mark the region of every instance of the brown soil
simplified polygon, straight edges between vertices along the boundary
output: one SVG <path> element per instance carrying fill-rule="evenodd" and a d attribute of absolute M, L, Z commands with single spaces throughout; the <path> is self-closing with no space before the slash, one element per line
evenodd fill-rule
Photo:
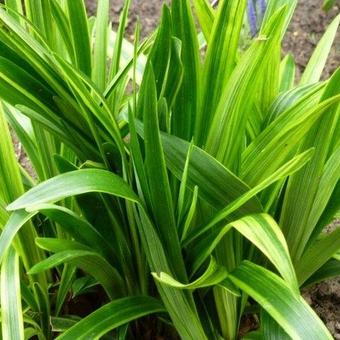
<path fill-rule="evenodd" d="M 328 25 L 340 11 L 340 0 L 338 0 L 335 6 L 327 13 L 321 10 L 322 0 L 300 0 L 289 28 L 283 44 L 284 53 L 291 53 L 294 55 L 296 63 L 299 67 L 300 71 L 303 70 L 309 59 L 316 45 L 325 31 Z M 340 65 L 340 31 L 338 30 L 337 36 L 329 57 L 327 64 L 325 68 L 324 77 L 328 78 L 331 73 Z"/>
<path fill-rule="evenodd" d="M 312 307 L 324 322 L 333 335 L 335 339 L 340 340 L 340 278 L 335 278 L 335 279 L 326 281 L 317 285 L 309 290 L 303 295 L 306 300 Z"/>

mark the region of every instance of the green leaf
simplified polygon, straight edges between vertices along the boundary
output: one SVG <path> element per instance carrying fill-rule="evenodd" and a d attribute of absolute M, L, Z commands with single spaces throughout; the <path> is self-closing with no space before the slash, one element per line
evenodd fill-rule
<path fill-rule="evenodd" d="M 298 144 L 316 126 L 316 122 L 323 116 L 326 116 L 327 110 L 340 100 L 340 95 L 324 101 L 312 107 L 302 110 L 300 105 L 304 105 L 304 103 L 298 103 L 289 108 L 263 130 L 260 134 L 248 147 L 244 152 L 242 156 L 242 165 L 241 178 L 249 185 L 255 185 L 260 181 L 269 176 L 276 169 L 295 151 Z M 315 146 L 311 143 L 310 147 Z"/>
<path fill-rule="evenodd" d="M 125 30 L 127 26 L 129 10 L 131 2 L 132 1 L 128 0 L 124 2 L 124 6 L 120 15 L 118 28 L 117 33 L 115 36 L 115 40 L 111 57 L 111 66 L 109 72 L 108 80 L 111 81 L 114 77 L 118 75 L 119 69 L 121 65 L 124 38 Z M 129 75 L 125 75 L 125 77 L 122 77 L 121 85 L 116 87 L 115 91 L 110 94 L 109 101 L 111 107 L 113 107 L 112 111 L 115 116 L 118 116 L 123 95 L 124 95 L 126 85 L 129 79 Z"/>
<path fill-rule="evenodd" d="M 270 124 L 276 119 L 287 111 L 295 107 L 299 107 L 299 110 L 305 110 L 317 105 L 321 97 L 323 90 L 327 84 L 327 82 L 324 83 L 302 86 L 298 86 L 286 92 L 279 95 L 277 99 L 273 102 L 272 106 L 267 114 L 262 130 Z"/>
<path fill-rule="evenodd" d="M 275 14 L 268 23 L 262 33 L 265 38 L 261 39 L 255 40 L 250 48 L 245 53 L 232 73 L 228 81 L 221 94 L 221 97 L 212 121 L 205 146 L 205 150 L 210 154 L 214 156 L 232 171 L 237 173 L 240 166 L 240 156 L 244 148 L 244 144 L 246 128 L 246 124 L 251 107 L 255 97 L 254 87 L 262 77 L 266 58 L 272 55 L 273 49 L 275 49 L 283 27 L 285 16 L 285 8 L 281 8 Z"/>
<path fill-rule="evenodd" d="M 119 19 L 119 24 L 117 32 L 115 36 L 115 41 L 114 41 L 111 66 L 110 73 L 110 79 L 111 81 L 114 76 L 116 76 L 120 66 L 122 55 L 124 51 L 123 47 L 124 39 L 124 35 L 127 23 L 130 5 L 132 1 L 128 0 L 124 2 L 124 6 Z M 133 52 L 132 51 L 131 56 L 133 56 Z M 125 41 L 126 45 L 127 41 Z M 131 50 L 133 51 L 132 47 Z M 113 33 L 115 32 L 110 32 Z"/>
<path fill-rule="evenodd" d="M 337 0 L 324 0 L 322 7 L 323 10 L 327 11 L 329 10 L 335 5 L 336 1 Z"/>
<path fill-rule="evenodd" d="M 74 250 L 71 249 L 66 251 L 62 251 L 55 254 L 42 261 L 31 268 L 28 273 L 31 275 L 39 273 L 55 267 L 62 264 L 67 263 L 78 267 L 84 271 L 87 272 L 97 279 L 103 287 L 110 298 L 113 299 L 123 295 L 123 284 L 122 279 L 118 272 L 102 257 L 97 253 L 89 251 L 76 249 Z M 63 242 L 63 240 L 59 240 L 59 242 Z"/>
<path fill-rule="evenodd" d="M 103 306 L 70 328 L 61 335 L 57 337 L 58 340 L 79 339 L 79 340 L 98 339 L 109 331 L 134 320 L 147 315 L 160 312 L 166 312 L 160 301 L 150 297 L 140 297 L 136 296 L 134 297 L 130 297 L 117 300 Z"/>
<path fill-rule="evenodd" d="M 296 271 L 298 278 L 300 284 L 302 284 L 312 275 L 320 268 L 337 252 L 340 247 L 340 229 L 336 229 L 336 230 L 329 234 L 321 235 L 319 239 L 312 243 L 303 254 L 299 261 L 295 265 Z"/>
<path fill-rule="evenodd" d="M 47 288 L 45 291 L 42 287 L 38 282 L 34 282 L 34 290 L 35 294 L 38 304 L 39 309 L 38 311 L 40 314 L 40 322 L 42 331 L 45 335 L 47 338 L 51 337 L 50 316 L 51 310 L 50 306 L 50 302 Z"/>
<path fill-rule="evenodd" d="M 24 340 L 24 328 L 23 313 L 21 304 L 20 283 L 19 258 L 16 252 L 12 247 L 6 253 L 1 268 L 1 321 L 2 335 L 3 339 L 7 339 Z"/>
<path fill-rule="evenodd" d="M 68 19 L 60 4 L 58 2 L 54 1 L 50 1 L 52 15 L 57 29 L 57 31 L 60 35 L 59 40 L 63 41 L 66 51 L 64 52 L 65 54 L 67 50 L 68 55 L 69 55 L 72 62 L 72 64 L 76 64 L 76 59 L 75 52 L 73 47 L 71 31 L 69 24 Z"/>
<path fill-rule="evenodd" d="M 171 42 L 171 52 L 169 68 L 168 70 L 166 86 L 164 90 L 164 96 L 167 101 L 169 109 L 172 109 L 176 101 L 179 92 L 181 88 L 183 77 L 184 72 L 183 68 L 183 64 L 181 59 L 182 49 L 182 45 L 181 41 L 177 38 L 172 37 Z M 168 71 L 171 70 L 171 72 Z"/>
<path fill-rule="evenodd" d="M 326 64 L 328 56 L 337 33 L 340 21 L 340 15 L 338 15 L 332 22 L 328 27 L 325 33 L 320 41 L 316 47 L 307 65 L 301 78 L 300 83 L 302 85 L 318 82 L 321 76 L 323 70 Z"/>
<path fill-rule="evenodd" d="M 338 214 L 340 210 L 340 181 L 339 181 L 336 186 L 328 202 L 326 207 L 317 224 L 309 241 L 309 243 L 313 242 L 323 229 L 331 223 L 333 222 L 334 218 L 339 218 Z"/>
<path fill-rule="evenodd" d="M 23 22 L 19 15 L 18 14 L 20 14 L 22 15 L 23 13 L 22 1 L 20 0 L 5 0 L 5 4 L 7 8 L 9 13 L 19 21 Z M 17 14 L 15 13 L 19 13 Z"/>
<path fill-rule="evenodd" d="M 198 147 L 193 146 L 190 158 L 190 165 L 188 169 L 187 182 L 188 187 L 193 191 L 195 186 L 199 186 L 199 196 L 209 203 L 213 207 L 217 209 L 221 209 L 227 204 L 232 202 L 243 194 L 249 191 L 250 188 L 235 175 L 214 158 Z M 167 164 L 170 171 L 175 175 L 177 179 L 181 180 L 190 144 L 187 142 L 174 136 L 162 133 L 161 137 Z M 244 203 L 240 210 L 240 214 L 248 214 L 263 211 L 260 202 L 255 198 Z M 228 186 L 224 185 L 228 182 Z"/>
<path fill-rule="evenodd" d="M 173 106 L 171 126 L 173 134 L 187 140 L 191 140 L 194 134 L 195 122 L 197 115 L 197 111 L 199 107 L 201 74 L 199 49 L 196 30 L 189 0 L 173 0 L 171 4 L 171 10 L 173 30 L 173 35 L 182 42 L 181 56 L 183 67 L 183 73 L 182 84 Z"/>
<path fill-rule="evenodd" d="M 42 165 L 39 158 L 39 155 L 36 150 L 36 144 L 34 138 L 34 133 L 33 133 L 31 121 L 16 109 L 10 106 L 4 105 L 4 108 L 7 120 L 15 132 L 23 146 L 25 151 L 31 162 L 39 178 L 42 179 L 43 177 L 43 170 Z"/>
<path fill-rule="evenodd" d="M 66 300 L 68 294 L 71 288 L 73 281 L 75 278 L 76 270 L 78 269 L 74 266 L 70 265 L 65 265 L 63 269 L 59 284 L 57 295 L 55 303 L 55 315 L 59 315 L 64 304 Z"/>
<path fill-rule="evenodd" d="M 55 332 L 63 332 L 70 328 L 76 324 L 78 320 L 75 318 L 57 317 L 52 317 L 51 319 L 51 323 L 52 331 Z"/>
<path fill-rule="evenodd" d="M 36 214 L 34 213 L 28 213 L 24 210 L 18 210 L 11 214 L 9 219 L 4 227 L 0 237 L 0 263 L 2 260 L 4 255 L 11 245 L 15 236 L 18 232 L 24 225 L 27 222 Z M 29 252 L 25 252 L 27 253 L 23 253 L 24 256 L 28 256 Z M 29 260 L 28 263 L 31 263 L 32 259 Z M 34 242 L 34 238 L 31 240 Z M 18 245 L 15 242 L 14 245 Z"/>
<path fill-rule="evenodd" d="M 112 255 L 116 253 L 109 242 L 86 220 L 82 218 L 70 210 L 66 208 L 60 206 L 49 204 L 43 204 L 34 207 L 34 210 L 37 210 L 44 215 L 57 224 L 67 232 L 76 240 L 83 243 L 88 246 L 105 256 L 107 260 L 112 262 Z"/>
<path fill-rule="evenodd" d="M 67 1 L 68 17 L 70 25 L 72 41 L 76 58 L 76 65 L 80 71 L 89 76 L 91 76 L 91 53 L 89 32 L 85 6 L 84 2 L 81 0 L 74 0 L 72 1 Z"/>
<path fill-rule="evenodd" d="M 42 183 L 33 188 L 7 207 L 8 210 L 16 210 L 24 208 L 33 208 L 38 205 L 45 203 L 50 203 L 59 201 L 67 197 L 92 192 L 98 192 L 105 193 L 128 199 L 137 203 L 139 200 L 135 193 L 131 190 L 127 183 L 120 177 L 106 170 L 92 169 L 84 169 L 70 172 L 57 176 Z"/>
<path fill-rule="evenodd" d="M 313 153 L 313 149 L 296 156 L 280 168 L 270 176 L 268 177 L 262 182 L 239 197 L 222 209 L 215 214 L 205 226 L 196 227 L 191 236 L 189 236 L 187 242 L 192 240 L 204 232 L 210 229 L 219 222 L 228 217 L 235 211 L 260 192 L 276 182 L 296 172 L 302 168 L 311 158 Z"/>
<path fill-rule="evenodd" d="M 280 92 L 285 92 L 293 88 L 295 80 L 295 71 L 296 73 L 295 61 L 293 55 L 289 54 L 282 60 L 280 68 Z"/>
<path fill-rule="evenodd" d="M 209 127 L 214 116 L 217 107 L 220 101 L 225 85 L 236 65 L 236 58 L 238 50 L 239 41 L 241 28 L 243 24 L 243 18 L 247 1 L 245 0 L 236 0 L 234 1 L 222 1 L 219 6 L 217 12 L 212 28 L 202 75 L 202 93 L 203 93 L 201 106 L 199 111 L 199 115 L 196 122 L 195 141 L 197 145 L 204 145 Z"/>
<path fill-rule="evenodd" d="M 280 228 L 274 220 L 269 215 L 263 214 L 259 214 L 246 217 L 238 221 L 232 222 L 233 227 L 262 251 L 265 256 L 271 261 L 292 289 L 298 291 L 298 286 L 294 268 L 290 258 L 288 247 L 283 234 Z"/>
<path fill-rule="evenodd" d="M 312 275 L 309 279 L 305 281 L 303 285 L 304 287 L 318 283 L 323 281 L 327 279 L 334 278 L 340 276 L 340 257 L 336 258 L 338 259 L 332 259 L 327 262 Z"/>
<path fill-rule="evenodd" d="M 268 313 L 263 310 L 261 312 L 261 327 L 263 336 L 262 340 L 290 340 L 291 338 Z"/>
<path fill-rule="evenodd" d="M 198 20 L 202 29 L 205 39 L 209 42 L 213 25 L 215 18 L 215 14 L 213 9 L 211 6 L 210 2 L 207 0 L 196 0 L 198 1 L 194 1 L 195 10 L 198 18 Z"/>
<path fill-rule="evenodd" d="M 18 164 L 15 157 L 14 149 L 11 138 L 8 126 L 5 118 L 4 109 L 4 103 L 0 100 L 0 133 L 1 137 L 0 152 L 0 198 L 3 202 L 3 204 L 7 204 L 22 194 L 24 190 L 21 180 Z"/>
<path fill-rule="evenodd" d="M 107 59 L 107 55 L 108 31 L 109 9 L 110 1 L 104 0 L 99 0 L 97 6 L 97 15 L 95 25 L 95 38 L 93 56 L 93 60 L 92 79 L 98 87 L 98 89 L 103 90 L 105 89 L 106 81 Z"/>
<path fill-rule="evenodd" d="M 42 332 L 38 329 L 30 327 L 26 327 L 24 331 L 24 339 L 27 340 L 31 339 L 35 337 L 39 338 L 37 339 L 43 338 L 43 336 Z"/>
<path fill-rule="evenodd" d="M 169 69 L 170 64 L 171 48 L 172 39 L 171 41 L 172 28 L 171 25 L 171 16 L 169 8 L 167 6 L 163 6 L 162 13 L 161 22 L 159 27 L 157 31 L 157 35 L 154 42 L 152 49 L 149 54 L 148 63 L 152 64 L 153 73 L 154 71 L 155 84 L 157 91 L 157 100 L 164 95 L 164 91 L 167 81 L 168 75 L 174 71 Z M 145 81 L 149 79 L 148 76 L 149 74 L 145 71 L 144 77 Z M 170 100 L 173 98 L 169 98 Z"/>
<path fill-rule="evenodd" d="M 180 224 L 181 237 L 181 241 L 183 241 L 187 236 L 187 235 L 190 230 L 196 211 L 197 204 L 198 200 L 198 187 L 197 185 L 194 189 L 192 197 L 192 201 L 184 221 L 183 222 L 181 226 Z"/>
<path fill-rule="evenodd" d="M 149 37 L 151 38 L 145 40 L 139 47 L 137 53 L 138 58 L 136 59 L 133 55 L 133 47 L 131 52 L 132 56 L 129 56 L 128 60 L 126 64 L 115 76 L 109 83 L 106 88 L 103 94 L 105 98 L 108 98 L 121 83 L 126 77 L 133 66 L 135 59 L 137 68 L 136 71 L 136 80 L 138 84 L 140 84 L 143 74 L 146 61 L 145 57 L 142 53 L 146 51 L 150 46 L 153 41 L 153 37 Z M 126 43 L 126 46 L 131 46 Z"/>
<path fill-rule="evenodd" d="M 270 0 L 272 1 L 268 1 L 266 10 L 265 15 L 263 19 L 262 26 L 261 30 L 262 30 L 278 9 L 279 10 L 282 6 L 286 6 L 287 8 L 285 13 L 285 17 L 284 28 L 282 32 L 282 36 L 283 36 L 287 29 L 291 19 L 294 13 L 294 11 L 298 3 L 298 0 Z"/>
<path fill-rule="evenodd" d="M 151 64 L 149 64 L 146 69 L 141 89 L 139 106 L 141 104 L 144 117 L 145 149 L 145 168 L 149 184 L 152 212 L 157 226 L 159 230 L 160 237 L 163 242 L 165 250 L 169 257 L 169 262 L 180 279 L 186 280 L 186 276 L 183 259 L 181 253 L 179 239 L 175 219 L 174 210 L 170 188 L 169 181 L 167 174 L 163 150 L 160 137 L 157 109 L 157 96 L 155 84 L 155 80 Z"/>
<path fill-rule="evenodd" d="M 192 142 L 189 147 L 188 152 L 185 163 L 181 180 L 180 182 L 180 186 L 178 194 L 177 211 L 177 225 L 182 219 L 185 207 L 186 190 L 188 173 L 189 166 L 191 155 L 193 144 Z"/>
<path fill-rule="evenodd" d="M 194 273 L 214 249 L 228 231 L 233 227 L 252 243 L 269 259 L 289 285 L 293 291 L 298 292 L 298 284 L 294 268 L 291 261 L 287 245 L 283 235 L 279 227 L 273 219 L 268 214 L 259 214 L 245 217 L 239 220 L 229 223 L 222 228 L 213 231 L 211 234 L 201 238 L 198 242 L 195 242 L 189 252 L 188 259 L 192 261 L 192 270 Z"/>
<path fill-rule="evenodd" d="M 338 101 L 331 107 L 329 107 L 327 114 L 323 115 L 320 119 L 307 134 L 299 147 L 300 152 L 311 147 L 315 148 L 315 152 L 310 162 L 299 172 L 290 177 L 285 194 L 280 220 L 283 229 L 289 246 L 294 264 L 297 264 L 302 255 L 315 227 L 315 224 L 309 225 L 308 222 L 317 192 L 320 187 L 320 182 L 323 172 L 324 167 L 331 151 L 332 142 L 336 132 L 337 123 L 339 120 Z M 340 82 L 340 67 L 332 76 L 323 92 L 320 105 L 339 97 L 340 89 L 338 85 Z"/>
<path fill-rule="evenodd" d="M 260 331 L 253 331 L 248 333 L 240 339 L 244 340 L 264 340 L 263 333 Z"/>
<path fill-rule="evenodd" d="M 68 63 L 57 56 L 55 56 L 55 61 L 60 72 L 67 81 L 73 93 L 77 100 L 78 105 L 78 109 L 82 113 L 83 119 L 89 127 L 92 135 L 97 144 L 97 147 L 100 151 L 104 162 L 106 158 L 103 148 L 103 144 L 98 133 L 98 126 L 94 123 L 96 119 L 100 122 L 102 127 L 107 131 L 114 140 L 122 158 L 124 158 L 123 145 L 118 125 L 115 119 L 112 119 L 112 113 L 102 95 L 98 91 L 90 80 L 80 72 L 75 69 Z"/>
<path fill-rule="evenodd" d="M 334 204 L 336 207 L 338 199 L 333 197 L 334 193 L 336 194 L 336 187 L 339 186 L 340 172 L 340 141 L 337 147 L 327 161 L 324 167 L 323 173 L 319 183 L 319 187 L 316 193 L 313 204 L 311 208 L 310 214 L 308 218 L 307 225 L 311 225 L 315 226 L 322 217 L 323 214 L 326 210 L 328 204 Z M 319 235 L 322 231 L 322 229 L 326 226 L 321 224 L 321 225 L 316 226 L 310 239 L 309 244 L 313 242 Z"/>
<path fill-rule="evenodd" d="M 118 176 L 107 171 L 90 169 L 69 172 L 49 180 L 32 189 L 11 205 L 11 209 L 18 209 L 20 206 L 33 209 L 35 205 L 51 202 L 75 195 L 98 191 L 118 196 L 139 204 L 139 213 L 136 217 L 143 246 L 151 270 L 156 271 L 164 271 L 172 274 L 160 239 L 138 198 L 124 181 Z M 199 319 L 197 312 L 191 298 L 172 288 L 158 286 L 158 289 L 164 303 L 179 333 L 184 337 L 194 336 L 201 339 L 207 339 Z M 3 234 L 0 237 L 0 255 L 3 248 L 8 248 L 16 233 L 27 219 L 29 214 L 24 211 L 13 212 L 11 217 L 12 221 L 5 226 Z M 63 239 L 63 244 L 67 241 Z M 3 237 L 4 234 L 8 236 Z"/>
<path fill-rule="evenodd" d="M 227 279 L 228 273 L 224 267 L 217 264 L 212 256 L 208 267 L 202 275 L 193 282 L 188 284 L 184 284 L 176 280 L 171 276 L 166 273 L 162 272 L 158 273 L 152 273 L 153 277 L 158 281 L 163 284 L 179 289 L 186 289 L 191 290 L 218 285 L 222 287 L 232 294 L 236 296 L 240 296 L 238 289 Z"/>
<path fill-rule="evenodd" d="M 244 261 L 240 266 L 230 273 L 229 277 L 231 281 L 246 293 L 257 301 L 267 312 L 287 333 L 292 339 L 304 339 L 308 338 L 315 339 L 333 339 L 326 327 L 311 308 L 302 297 L 293 292 L 285 282 L 274 274 L 267 270 L 248 261 Z"/>

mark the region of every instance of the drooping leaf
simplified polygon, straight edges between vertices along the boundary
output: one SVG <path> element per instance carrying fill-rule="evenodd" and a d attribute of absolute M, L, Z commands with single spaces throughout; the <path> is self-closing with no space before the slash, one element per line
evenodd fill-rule
<path fill-rule="evenodd" d="M 244 261 L 240 266 L 235 269 L 229 276 L 230 280 L 258 302 L 267 312 L 287 333 L 290 337 L 298 339 L 312 338 L 329 339 L 333 338 L 326 327 L 311 308 L 302 297 L 293 292 L 285 282 L 274 274 L 263 268 L 248 261 Z"/>
<path fill-rule="evenodd" d="M 216 285 L 220 284 L 227 279 L 228 273 L 224 267 L 217 264 L 213 257 L 212 257 L 210 261 L 209 265 L 204 274 L 194 281 L 188 284 L 184 284 L 176 280 L 166 273 L 162 272 L 158 274 L 159 273 L 152 273 L 155 279 L 162 283 L 178 289 L 186 289 L 193 290 L 197 289 Z M 233 289 L 232 293 L 239 295 L 237 290 Z"/>
<path fill-rule="evenodd" d="M 55 177 L 44 182 L 36 186 L 12 203 L 6 208 L 9 210 L 16 210 L 24 208 L 32 208 L 40 204 L 56 202 L 66 197 L 92 192 L 99 192 L 106 193 L 128 199 L 135 202 L 139 201 L 136 195 L 122 178 L 106 170 L 92 169 L 87 169 L 83 170 L 73 171 Z"/>
<path fill-rule="evenodd" d="M 192 263 L 192 272 L 195 272 L 214 249 L 224 236 L 231 228 L 235 228 L 239 232 L 260 250 L 270 261 L 276 268 L 289 285 L 293 291 L 298 292 L 298 284 L 294 268 L 291 261 L 287 245 L 283 235 L 279 227 L 273 219 L 269 215 L 261 214 L 244 217 L 244 218 L 234 221 L 221 228 L 212 231 L 212 233 L 194 243 L 188 256 Z"/>
<path fill-rule="evenodd" d="M 122 295 L 123 287 L 122 279 L 117 271 L 103 258 L 98 254 L 94 252 L 83 250 L 75 250 L 72 249 L 59 252 L 51 256 L 32 267 L 29 272 L 30 275 L 42 272 L 62 264 L 67 263 L 78 267 L 92 275 L 98 280 L 103 287 L 110 298 L 113 299 Z M 64 242 L 61 239 L 60 242 Z"/>
<path fill-rule="evenodd" d="M 136 319 L 151 314 L 165 311 L 164 307 L 160 301 L 150 297 L 142 297 L 136 296 L 120 299 L 112 302 L 100 308 L 70 328 L 61 335 L 57 337 L 58 340 L 77 339 L 98 339 L 109 331 Z"/>
<path fill-rule="evenodd" d="M 139 215 L 136 216 L 143 247 L 147 257 L 150 268 L 154 271 L 163 271 L 172 274 L 162 244 L 156 231 L 138 198 L 125 182 L 118 176 L 110 172 L 103 170 L 87 169 L 89 170 L 80 170 L 66 173 L 44 182 L 29 191 L 16 201 L 10 205 L 10 209 L 18 209 L 22 207 L 34 209 L 34 206 L 46 203 L 53 202 L 75 195 L 91 192 L 103 192 L 121 197 L 135 203 L 139 204 Z M 193 335 L 201 339 L 206 339 L 205 333 L 199 320 L 198 315 L 191 298 L 179 291 L 172 288 L 158 286 L 159 291 L 170 315 L 178 331 L 184 337 Z M 6 225 L 3 233 L 0 237 L 0 251 L 8 248 L 16 233 L 27 220 L 31 216 L 23 210 L 19 210 L 12 214 L 11 222 Z M 4 234 L 8 236 L 3 237 Z"/>

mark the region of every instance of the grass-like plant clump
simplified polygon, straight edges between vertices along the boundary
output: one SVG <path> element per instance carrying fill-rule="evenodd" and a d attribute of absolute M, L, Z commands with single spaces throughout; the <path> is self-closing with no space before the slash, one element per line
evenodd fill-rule
<path fill-rule="evenodd" d="M 98 0 L 97 17 L 88 18 L 83 0 L 7 0 L 0 10 L 0 197 L 1 323 L 3 339 L 131 339 L 156 337 L 191 339 L 332 339 L 329 331 L 300 295 L 301 288 L 339 274 L 340 228 L 328 234 L 323 231 L 339 210 L 340 142 L 340 68 L 328 80 L 319 81 L 339 24 L 339 16 L 334 20 L 317 46 L 300 80 L 295 81 L 295 64 L 292 56 L 281 57 L 281 42 L 297 2 L 293 0 L 272 0 L 249 4 L 246 0 L 220 1 L 216 9 L 206 0 L 172 0 L 171 5 L 164 5 L 159 26 L 152 35 L 141 41 L 137 24 L 133 43 L 124 39 L 130 2 L 126 0 L 117 33 L 109 25 L 109 0 Z M 16 132 L 34 169 L 30 174 L 16 161 L 8 125 Z M 255 320 L 255 329 L 246 328 L 247 320 Z M 245 35 L 253 36 L 244 48 Z"/>

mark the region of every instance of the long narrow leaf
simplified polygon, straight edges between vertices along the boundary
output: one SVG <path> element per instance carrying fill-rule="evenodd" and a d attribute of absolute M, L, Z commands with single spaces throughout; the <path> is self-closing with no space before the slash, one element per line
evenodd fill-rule
<path fill-rule="evenodd" d="M 5 339 L 24 340 L 24 331 L 23 312 L 21 304 L 20 283 L 19 258 L 16 252 L 12 247 L 7 252 L 1 267 L 1 314 L 2 336 Z"/>
<path fill-rule="evenodd" d="M 79 339 L 79 340 L 98 339 L 109 331 L 134 320 L 147 315 L 160 312 L 164 312 L 165 310 L 162 304 L 157 300 L 150 297 L 139 297 L 130 297 L 114 301 L 100 308 L 70 328 L 61 335 L 57 337 L 58 340 Z"/>
<path fill-rule="evenodd" d="M 238 286 L 257 301 L 286 332 L 294 339 L 304 339 L 308 338 L 315 339 L 332 339 L 331 335 L 325 326 L 315 313 L 302 298 L 291 290 L 284 281 L 269 271 L 248 261 L 244 261 L 235 271 L 231 273 L 229 277 L 234 284 Z"/>

